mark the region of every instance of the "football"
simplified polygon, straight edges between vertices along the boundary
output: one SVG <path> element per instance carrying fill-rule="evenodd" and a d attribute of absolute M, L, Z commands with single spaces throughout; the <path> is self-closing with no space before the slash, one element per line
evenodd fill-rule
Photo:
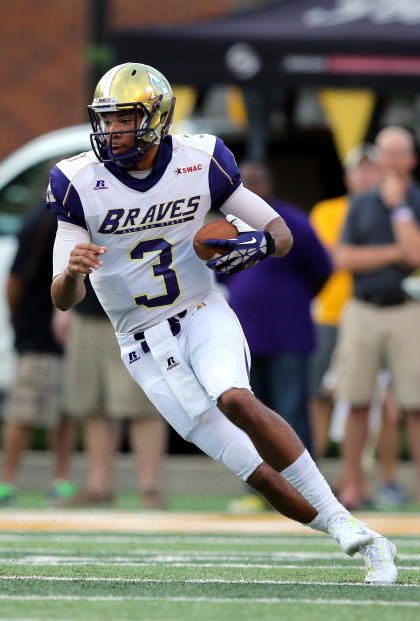
<path fill-rule="evenodd" d="M 232 239 L 237 237 L 238 232 L 235 226 L 224 219 L 215 220 L 205 225 L 198 230 L 193 241 L 194 250 L 200 259 L 207 261 L 229 252 L 229 248 L 223 247 L 208 247 L 203 243 L 208 239 Z"/>

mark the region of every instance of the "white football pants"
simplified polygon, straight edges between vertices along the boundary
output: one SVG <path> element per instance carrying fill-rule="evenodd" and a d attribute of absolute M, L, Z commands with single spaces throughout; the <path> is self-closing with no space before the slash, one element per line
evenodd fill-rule
<path fill-rule="evenodd" d="M 263 461 L 246 433 L 230 422 L 215 405 L 206 413 L 194 419 L 189 416 L 168 385 L 150 352 L 145 354 L 140 343 L 131 335 L 117 335 L 121 350 L 121 356 L 129 372 L 170 425 L 185 439 L 195 444 L 209 456 L 222 463 L 245 481 Z M 220 294 L 214 291 L 207 296 L 190 310 L 181 322 L 181 331 L 176 337 L 185 361 L 190 367 L 214 404 L 222 393 L 233 387 L 251 390 L 248 377 L 250 359 L 249 350 L 242 329 L 236 316 Z"/>

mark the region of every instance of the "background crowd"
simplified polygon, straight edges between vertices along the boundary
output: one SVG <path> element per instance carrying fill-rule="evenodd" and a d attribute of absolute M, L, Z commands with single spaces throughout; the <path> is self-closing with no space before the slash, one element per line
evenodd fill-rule
<path fill-rule="evenodd" d="M 230 111 L 241 134 L 241 144 L 224 140 L 239 159 L 243 184 L 266 200 L 285 219 L 295 239 L 292 251 L 282 260 L 270 258 L 250 270 L 215 281 L 239 316 L 252 353 L 251 384 L 257 397 L 284 416 L 319 464 L 325 456 L 339 460 L 333 483 L 341 502 L 351 510 L 372 506 L 398 506 L 410 500 L 420 504 L 420 304 L 405 283 L 420 266 L 420 187 L 417 182 L 417 144 L 414 124 L 382 122 L 355 134 L 345 150 L 331 140 L 335 150 L 327 159 L 328 190 L 307 183 L 304 156 L 297 167 L 289 167 L 296 146 L 286 137 L 280 154 L 270 143 L 270 126 L 293 127 L 291 93 L 244 88 L 241 98 L 235 89 L 229 92 Z M 50 296 L 52 246 L 56 225 L 35 193 L 25 203 L 17 237 L 17 247 L 7 278 L 6 295 L 17 356 L 15 375 L 1 408 L 2 446 L 0 477 L 0 507 L 13 504 L 19 491 L 16 481 L 33 429 L 44 429 L 51 458 L 51 476 L 46 491 L 46 503 L 62 506 L 112 506 L 118 493 L 113 480 L 116 453 L 132 450 L 141 508 L 167 508 L 162 473 L 163 457 L 170 448 L 167 425 L 125 371 L 111 326 L 90 287 L 86 299 L 72 312 L 53 312 Z M 411 499 L 398 477 L 400 458 L 412 459 L 417 478 L 416 494 Z M 262 499 L 244 488 L 244 496 L 228 505 L 231 511 L 256 511 L 268 509 Z M 87 457 L 84 482 L 77 488 L 73 481 L 72 466 L 75 450 L 84 450 Z M 374 461 L 378 463 L 376 493 L 372 497 L 366 484 L 366 467 Z M 39 173 L 39 187 L 46 185 L 44 172 Z M 218 133 L 216 125 L 203 128 L 210 133 Z M 179 97 L 179 114 L 186 114 Z M 79 92 L 82 110 L 87 103 Z M 98 67 L 92 62 L 92 80 Z M 249 126 L 243 125 L 243 114 L 248 118 Z M 319 159 L 327 154 L 324 144 Z"/>
<path fill-rule="evenodd" d="M 293 249 L 285 259 L 269 259 L 247 271 L 217 280 L 241 322 L 252 353 L 251 384 L 256 395 L 285 417 L 317 460 L 329 453 L 332 439 L 338 446 L 343 465 L 334 482 L 342 503 L 352 509 L 374 504 L 397 505 L 407 500 L 396 480 L 405 422 L 408 444 L 420 481 L 420 396 L 418 391 L 420 316 L 418 303 L 404 292 L 403 281 L 420 263 L 417 226 L 406 241 L 398 227 L 406 227 L 420 212 L 420 191 L 412 176 L 417 160 L 414 138 L 404 127 L 382 128 L 373 144 L 357 144 L 346 156 L 343 166 L 347 194 L 315 204 L 309 215 L 274 195 L 270 166 L 264 161 L 244 161 L 240 166 L 244 185 L 264 198 L 287 222 L 295 239 Z M 48 502 L 64 506 L 110 505 L 114 502 L 113 465 L 116 451 L 120 450 L 122 424 L 129 429 L 130 446 L 135 456 L 142 507 L 165 508 L 161 467 L 167 444 L 167 425 L 127 374 L 120 360 L 113 331 L 90 286 L 85 300 L 72 312 L 53 311 L 50 299 L 51 259 L 55 228 L 42 202 L 28 212 L 18 236 L 18 248 L 8 277 L 7 294 L 18 357 L 15 379 L 3 408 L 3 458 L 0 503 L 7 506 L 16 498 L 15 480 L 31 427 L 47 428 L 54 457 L 51 483 L 46 495 Z M 78 491 L 72 482 L 71 465 L 75 432 L 80 423 L 87 460 L 85 483 Z M 376 498 L 368 497 L 364 483 L 363 456 L 366 449 L 379 456 L 381 484 Z M 265 509 L 262 499 L 251 493 L 229 504 L 232 511 L 252 511 Z"/>

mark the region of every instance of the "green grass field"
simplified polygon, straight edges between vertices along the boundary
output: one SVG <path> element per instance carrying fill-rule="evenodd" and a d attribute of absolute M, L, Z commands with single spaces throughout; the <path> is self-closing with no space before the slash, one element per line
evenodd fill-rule
<path fill-rule="evenodd" d="M 364 571 L 362 557 L 346 558 L 335 542 L 324 536 L 308 535 L 281 535 L 179 534 L 6 532 L 0 533 L 0 619 L 45 620 L 121 621 L 125 620 L 184 621 L 231 621 L 284 619 L 288 621 L 323 620 L 346 620 L 417 621 L 420 617 L 420 537 L 393 537 L 399 548 L 399 583 L 391 587 L 363 585 Z"/>

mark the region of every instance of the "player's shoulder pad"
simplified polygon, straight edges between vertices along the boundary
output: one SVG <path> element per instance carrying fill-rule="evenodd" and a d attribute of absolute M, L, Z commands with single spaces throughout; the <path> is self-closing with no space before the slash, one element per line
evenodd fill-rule
<path fill-rule="evenodd" d="M 209 134 L 181 134 L 172 136 L 173 149 L 187 148 L 204 153 L 209 157 L 210 171 L 210 178 L 216 178 L 222 176 L 227 183 L 231 186 L 231 191 L 239 186 L 240 182 L 240 174 L 233 154 L 219 137 Z"/>
<path fill-rule="evenodd" d="M 210 159 L 213 154 L 216 142 L 216 136 L 208 134 L 176 134 L 172 136 L 172 141 L 173 149 L 185 148 L 189 148 L 200 151 L 207 154 Z"/>
<path fill-rule="evenodd" d="M 228 177 L 232 186 L 238 187 L 241 181 L 240 173 L 233 154 L 220 138 L 216 137 L 215 145 L 212 159 L 215 167 L 221 173 Z"/>
<path fill-rule="evenodd" d="M 50 170 L 50 175 L 46 198 L 49 209 L 61 220 L 67 221 L 87 228 L 85 220 L 83 208 L 76 186 L 76 181 L 79 186 L 90 181 L 96 163 L 100 165 L 100 163 L 92 152 L 86 152 L 60 161 Z"/>
<path fill-rule="evenodd" d="M 53 170 L 58 169 L 69 181 L 70 185 L 89 183 L 98 166 L 104 166 L 96 157 L 92 150 L 87 152 L 84 152 L 66 159 L 64 159 L 57 163 Z"/>

